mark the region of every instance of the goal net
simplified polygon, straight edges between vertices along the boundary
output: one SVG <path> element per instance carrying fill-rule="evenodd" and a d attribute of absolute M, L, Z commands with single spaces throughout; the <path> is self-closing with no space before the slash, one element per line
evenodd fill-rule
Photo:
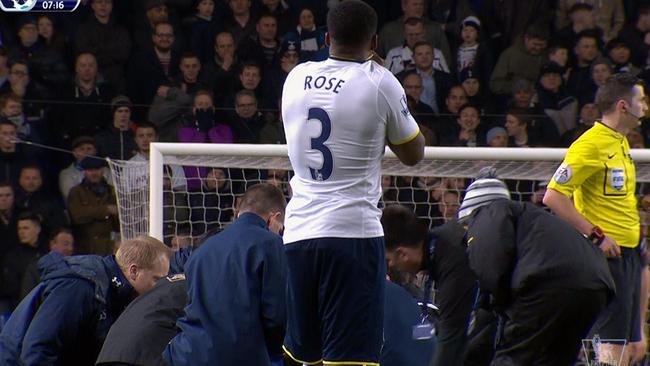
<path fill-rule="evenodd" d="M 186 245 L 199 241 L 207 234 L 223 228 L 236 216 L 238 198 L 250 186 L 259 182 L 269 182 L 278 186 L 290 200 L 291 195 L 290 180 L 292 173 L 285 145 L 205 144 L 152 143 L 149 162 L 111 161 L 117 195 L 122 239 L 128 239 L 141 234 L 148 234 L 164 240 L 169 245 Z M 424 161 L 412 167 L 405 166 L 387 149 L 382 165 L 382 196 L 379 203 L 380 207 L 396 203 L 408 206 L 428 225 L 435 226 L 455 217 L 465 189 L 480 169 L 487 166 L 495 167 L 500 178 L 506 181 L 514 200 L 527 201 L 540 205 L 547 183 L 564 157 L 565 149 L 426 147 Z M 636 163 L 639 198 L 646 192 L 645 183 L 650 182 L 650 151 L 633 150 L 632 155 Z"/>

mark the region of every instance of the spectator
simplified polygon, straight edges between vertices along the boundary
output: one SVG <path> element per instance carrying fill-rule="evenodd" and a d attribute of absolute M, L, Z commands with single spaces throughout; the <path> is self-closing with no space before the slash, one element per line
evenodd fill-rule
<path fill-rule="evenodd" d="M 80 164 L 83 159 L 88 156 L 93 156 L 97 155 L 97 148 L 95 140 L 91 137 L 87 136 L 80 136 L 72 141 L 72 151 L 75 161 L 59 173 L 59 189 L 64 200 L 66 203 L 70 191 L 73 187 L 81 183 L 84 177 L 83 169 L 81 168 Z M 107 182 L 111 183 L 111 175 L 109 168 L 103 168 L 103 175 Z"/>
<path fill-rule="evenodd" d="M 104 257 L 90 256 L 63 257 L 59 252 L 53 252 L 40 259 L 42 280 L 14 312 L 0 335 L 0 360 L 4 365 L 31 364 L 94 365 L 108 330 L 126 306 L 136 297 L 154 287 L 157 280 L 165 276 L 169 270 L 169 248 L 155 238 L 142 237 L 123 242 L 116 254 Z"/>
<path fill-rule="evenodd" d="M 533 99 L 535 95 L 535 89 L 533 84 L 529 81 L 525 79 L 518 79 L 513 83 L 512 92 L 512 97 L 510 105 L 513 107 L 527 109 L 532 107 L 535 103 Z"/>
<path fill-rule="evenodd" d="M 0 182 L 9 182 L 14 188 L 18 186 L 19 173 L 23 166 L 27 164 L 28 160 L 28 155 L 24 150 L 23 145 L 17 146 L 16 142 L 17 136 L 17 129 L 15 124 L 8 120 L 0 118 Z"/>
<path fill-rule="evenodd" d="M 232 124 L 234 135 L 234 142 L 239 143 L 260 143 L 260 133 L 265 124 L 265 122 L 258 110 L 258 105 L 256 97 L 252 91 L 244 89 L 237 93 L 235 97 L 235 105 L 236 117 Z"/>
<path fill-rule="evenodd" d="M 282 94 L 282 87 L 288 74 L 299 62 L 299 57 L 300 45 L 296 40 L 285 39 L 280 48 L 276 62 L 265 79 L 265 96 L 270 100 L 278 100 Z"/>
<path fill-rule="evenodd" d="M 115 233 L 117 229 L 118 211 L 116 204 L 116 198 L 112 188 L 102 176 L 105 163 L 102 159 L 87 157 L 82 160 L 80 165 L 84 171 L 84 179 L 80 184 L 72 188 L 68 197 L 68 205 L 74 233 L 78 243 L 77 248 L 77 254 L 88 254 L 109 255 L 114 252 Z"/>
<path fill-rule="evenodd" d="M 487 35 L 487 39 L 491 40 L 491 47 L 495 54 L 499 54 L 503 50 L 513 45 L 518 45 L 521 36 L 532 35 L 531 28 L 542 29 L 546 30 L 552 19 L 550 0 L 530 0 L 523 2 L 516 0 L 484 0 L 481 9 L 481 15 L 480 17 L 483 21 L 483 27 Z M 536 32 L 535 36 L 543 36 L 545 42 L 548 38 L 548 34 Z M 533 81 L 536 77 L 531 78 Z"/>
<path fill-rule="evenodd" d="M 192 306 L 186 308 L 185 315 L 178 320 L 179 334 L 170 341 L 163 354 L 163 358 L 171 365 L 214 364 L 218 362 L 235 365 L 269 365 L 271 358 L 278 358 L 281 354 L 286 322 L 284 291 L 286 284 L 285 257 L 281 237 L 277 235 L 282 228 L 286 201 L 281 191 L 272 185 L 261 183 L 248 189 L 240 205 L 237 220 L 223 231 L 207 240 L 190 258 L 185 267 L 188 284 L 188 298 Z M 229 296 L 219 296 L 211 287 L 214 280 L 221 282 Z M 243 336 L 248 342 L 241 342 Z M 248 324 L 243 329 L 240 324 Z M 253 311 L 241 311 L 248 308 Z"/>
<path fill-rule="evenodd" d="M 553 62 L 559 66 L 564 70 L 563 74 L 563 78 L 566 80 L 568 68 L 569 66 L 568 61 L 569 57 L 568 48 L 567 46 L 559 43 L 549 47 L 548 52 L 548 61 Z"/>
<path fill-rule="evenodd" d="M 379 55 L 383 57 L 392 49 L 403 45 L 405 40 L 404 27 L 405 21 L 410 18 L 423 18 L 425 14 L 425 1 L 421 0 L 401 0 L 401 7 L 403 15 L 396 20 L 386 23 L 382 28 L 379 34 L 378 39 L 377 51 Z M 450 48 L 442 27 L 439 23 L 427 20 L 425 23 L 425 35 L 424 40 L 431 42 L 434 48 L 441 51 L 447 64 L 452 60 L 451 55 Z"/>
<path fill-rule="evenodd" d="M 136 104 L 140 104 L 149 105 L 156 94 L 164 96 L 164 90 L 178 73 L 179 58 L 179 54 L 172 48 L 175 38 L 174 28 L 170 23 L 162 22 L 155 25 L 154 32 L 151 36 L 153 40 L 153 47 L 141 48 L 139 54 L 134 55 L 130 63 L 127 73 L 127 81 L 129 84 L 129 95 Z"/>
<path fill-rule="evenodd" d="M 641 4 L 637 14 L 637 18 L 628 23 L 620 32 L 619 37 L 629 46 L 632 51 L 632 63 L 640 67 L 646 66 L 646 60 L 650 46 L 650 4 Z"/>
<path fill-rule="evenodd" d="M 0 237 L 4 239 L 0 245 L 0 263 L 9 249 L 18 242 L 17 227 L 17 220 L 18 212 L 15 206 L 15 196 L 13 187 L 8 182 L 0 182 Z"/>
<path fill-rule="evenodd" d="M 191 114 L 185 115 L 181 121 L 181 126 L 178 132 L 178 138 L 179 142 L 192 143 L 202 143 L 206 142 L 219 143 L 234 143 L 234 133 L 231 125 L 220 120 L 215 112 L 213 98 L 210 92 L 206 91 L 201 91 L 196 94 Z M 199 190 L 202 184 L 201 179 L 207 175 L 207 168 L 203 167 L 191 167 L 185 166 L 184 170 L 187 181 L 187 186 L 189 191 L 195 191 Z"/>
<path fill-rule="evenodd" d="M 289 32 L 285 35 L 285 38 L 295 40 L 300 42 L 300 58 L 301 62 L 310 61 L 318 61 L 327 58 L 327 53 L 323 53 L 322 51 L 325 47 L 325 32 L 322 30 L 317 28 L 315 23 L 314 14 L 312 10 L 308 8 L 302 8 L 299 14 L 299 21 L 295 31 Z"/>
<path fill-rule="evenodd" d="M 104 130 L 99 132 L 95 137 L 97 144 L 99 156 L 117 160 L 127 160 L 133 156 L 136 146 L 131 128 L 131 102 L 128 97 L 121 95 L 111 99 L 111 108 L 113 119 L 112 125 Z"/>
<path fill-rule="evenodd" d="M 405 41 L 403 45 L 395 47 L 389 50 L 386 56 L 385 65 L 383 65 L 396 75 L 402 71 L 414 68 L 413 52 L 416 44 L 426 40 L 426 36 L 423 19 L 417 18 L 409 18 L 404 22 L 403 29 L 405 37 Z M 433 48 L 432 53 L 432 66 L 438 70 L 447 73 L 451 72 L 441 50 Z"/>
<path fill-rule="evenodd" d="M 284 35 L 292 29 L 294 25 L 292 22 L 295 17 L 292 10 L 287 2 L 283 0 L 262 0 L 262 13 L 273 15 L 277 21 L 277 34 Z"/>
<path fill-rule="evenodd" d="M 470 147 L 485 146 L 485 131 L 481 123 L 478 107 L 469 104 L 465 104 L 459 108 L 458 113 L 457 124 L 450 129 L 450 133 L 442 137 L 442 141 L 441 145 L 446 146 L 465 146 Z"/>
<path fill-rule="evenodd" d="M 2 261 L 2 279 L 0 287 L 0 309 L 4 312 L 8 309 L 13 309 L 18 305 L 20 298 L 20 287 L 28 266 L 33 261 L 37 260 L 43 254 L 43 246 L 41 242 L 41 222 L 38 216 L 30 212 L 23 212 L 18 216 L 17 221 L 18 245 L 13 246 L 4 257 Z"/>
<path fill-rule="evenodd" d="M 531 82 L 535 82 L 538 78 L 541 67 L 545 59 L 543 53 L 546 47 L 548 36 L 545 30 L 531 26 L 526 31 L 523 38 L 523 42 L 518 42 L 504 51 L 500 56 L 490 78 L 490 88 L 493 93 L 502 96 L 507 95 L 511 92 L 513 83 L 519 79 L 524 79 Z"/>
<path fill-rule="evenodd" d="M 476 106 L 479 110 L 481 115 L 491 114 L 495 109 L 494 102 L 492 97 L 487 88 L 480 79 L 478 73 L 471 68 L 464 68 L 460 74 L 460 82 L 467 97 L 468 102 Z"/>
<path fill-rule="evenodd" d="M 10 91 L 23 99 L 23 111 L 28 119 L 38 119 L 42 120 L 45 118 L 47 109 L 42 100 L 47 99 L 48 95 L 46 91 L 39 85 L 33 81 L 30 76 L 30 69 L 25 59 L 15 59 L 11 61 L 10 68 L 9 83 L 5 83 L 0 91 L 0 95 Z"/>
<path fill-rule="evenodd" d="M 407 98 L 412 98 L 412 103 L 409 109 L 418 123 L 426 126 L 431 129 L 432 128 L 436 113 L 431 106 L 424 101 L 422 97 L 423 91 L 423 83 L 422 76 L 416 72 L 412 71 L 408 71 L 401 75 L 402 87 L 403 85 Z"/>
<path fill-rule="evenodd" d="M 469 16 L 462 21 L 460 34 L 462 42 L 457 48 L 454 54 L 456 62 L 455 71 L 459 75 L 466 69 L 473 69 L 479 78 L 482 85 L 488 85 L 490 75 L 494 66 L 494 62 L 492 54 L 487 43 L 480 39 L 481 23 L 479 19 L 474 16 Z"/>
<path fill-rule="evenodd" d="M 260 133 L 260 144 L 286 144 L 286 139 L 282 117 L 281 113 L 268 113 L 264 118 L 268 121 L 261 130 Z M 280 109 L 281 105 L 281 99 L 278 99 L 277 109 Z"/>
<path fill-rule="evenodd" d="M 29 211 L 40 217 L 41 225 L 44 235 L 48 236 L 55 228 L 69 225 L 66 215 L 59 199 L 46 190 L 43 184 L 43 176 L 41 168 L 37 165 L 26 165 L 20 170 L 19 182 L 19 186 L 16 192 L 16 206 L 19 211 Z"/>
<path fill-rule="evenodd" d="M 506 116 L 505 128 L 506 128 L 509 138 L 508 145 L 512 147 L 528 147 L 535 146 L 534 141 L 529 141 L 528 128 L 529 117 L 526 114 L 526 110 L 516 109 L 513 108 L 509 110 Z"/>
<path fill-rule="evenodd" d="M 215 16 L 215 0 L 199 0 L 195 2 L 195 13 L 183 20 L 183 24 L 185 29 L 184 33 L 188 36 L 189 48 L 194 54 L 198 55 L 201 60 L 205 60 L 209 58 L 212 53 L 210 45 L 213 41 L 215 30 L 220 20 L 219 15 Z"/>
<path fill-rule="evenodd" d="M 237 47 L 241 46 L 243 42 L 252 37 L 255 33 L 256 20 L 251 13 L 251 0 L 227 0 L 232 15 L 224 20 L 224 27 L 232 36 Z"/>
<path fill-rule="evenodd" d="M 191 214 L 192 230 L 192 236 L 200 236 L 219 228 L 224 228 L 233 218 L 233 204 L 234 199 L 233 188 L 227 170 L 219 168 L 211 168 L 204 179 L 201 188 L 201 194 L 194 194 L 190 195 L 190 203 L 192 210 Z"/>
<path fill-rule="evenodd" d="M 568 23 L 571 11 L 575 5 L 580 3 L 590 5 L 594 11 L 595 23 L 602 30 L 606 41 L 610 40 L 616 36 L 622 28 L 625 22 L 625 18 L 623 6 L 623 2 L 619 0 L 559 0 L 556 9 L 555 22 L 558 29 L 563 27 Z"/>
<path fill-rule="evenodd" d="M 627 72 L 637 76 L 641 71 L 641 69 L 632 63 L 632 51 L 629 45 L 624 42 L 621 38 L 614 38 L 607 43 L 606 48 L 607 55 L 613 64 L 613 73 L 618 73 Z M 643 64 L 638 66 L 645 66 Z"/>
<path fill-rule="evenodd" d="M 23 108 L 22 98 L 12 93 L 8 93 L 0 97 L 0 118 L 4 118 L 15 124 L 17 128 L 17 136 L 20 140 L 43 144 L 48 142 L 49 138 L 47 128 L 43 119 L 36 116 L 30 116 L 26 114 Z M 30 146 L 27 149 L 35 155 L 42 151 Z"/>
<path fill-rule="evenodd" d="M 579 34 L 584 31 L 588 31 L 597 37 L 599 46 L 601 46 L 603 38 L 603 29 L 596 25 L 595 20 L 594 8 L 591 4 L 585 3 L 574 3 L 569 10 L 569 14 L 571 21 L 571 23 L 560 29 L 554 37 L 570 48 L 574 48 L 577 43 Z"/>
<path fill-rule="evenodd" d="M 613 66 L 610 60 L 603 57 L 599 57 L 591 63 L 590 71 L 592 83 L 588 93 L 578 96 L 578 99 L 581 105 L 587 103 L 594 101 L 597 90 L 600 86 L 604 85 L 606 80 L 614 73 Z"/>
<path fill-rule="evenodd" d="M 163 220 L 165 224 L 163 235 L 166 238 L 177 232 L 177 223 L 187 222 L 189 215 L 187 189 L 187 184 L 182 166 L 177 165 L 164 165 L 163 188 Z M 155 125 L 147 122 L 139 122 L 135 129 L 135 141 L 137 145 L 137 153 L 128 161 L 145 162 L 149 161 L 150 151 L 150 143 L 158 141 L 158 134 Z M 140 182 L 141 186 L 131 187 L 134 191 L 147 191 L 148 178 L 145 174 L 139 177 L 134 177 L 136 182 Z"/>
<path fill-rule="evenodd" d="M 62 98 L 66 103 L 60 106 L 57 114 L 60 119 L 60 123 L 57 127 L 58 131 L 57 135 L 62 135 L 61 145 L 68 148 L 71 141 L 75 138 L 83 135 L 92 136 L 108 126 L 109 121 L 107 117 L 109 113 L 108 104 L 114 95 L 114 90 L 109 84 L 99 82 L 98 65 L 95 56 L 90 53 L 81 53 L 76 57 L 74 83 L 62 91 Z"/>
<path fill-rule="evenodd" d="M 537 86 L 537 93 L 539 104 L 539 108 L 543 109 L 545 114 L 551 118 L 558 130 L 551 136 L 542 136 L 547 143 L 556 144 L 559 135 L 574 127 L 576 122 L 575 117 L 578 111 L 578 102 L 573 96 L 569 95 L 565 87 L 562 77 L 562 69 L 558 66 L 551 62 L 543 66 L 540 72 L 540 77 Z"/>
<path fill-rule="evenodd" d="M 170 83 L 169 86 L 161 86 L 155 96 L 148 114 L 148 120 L 156 125 L 160 132 L 160 141 L 169 142 L 176 142 L 179 125 L 175 123 L 190 107 L 192 103 L 192 99 L 198 91 L 206 89 L 208 86 L 200 77 L 201 63 L 197 55 L 188 52 L 183 54 L 180 59 L 180 67 L 181 74 Z"/>
<path fill-rule="evenodd" d="M 447 95 L 449 89 L 453 83 L 452 79 L 449 73 L 441 69 L 441 65 L 436 63 L 435 51 L 432 47 L 430 43 L 422 41 L 416 43 L 413 47 L 413 52 L 412 59 L 415 72 L 421 76 L 423 86 L 421 98 L 420 100 L 430 106 L 436 114 L 439 113 L 439 106 L 443 104 L 442 96 Z M 407 69 L 402 73 L 411 71 Z M 401 73 L 399 77 L 397 78 L 401 78 Z"/>
<path fill-rule="evenodd" d="M 585 104 L 581 107 L 578 121 L 577 126 L 569 130 L 562 135 L 561 140 L 561 147 L 568 147 L 576 140 L 585 132 L 594 125 L 595 121 L 600 117 L 600 113 L 597 106 L 592 102 L 594 101 Z"/>
<path fill-rule="evenodd" d="M 165 23 L 170 24 L 169 9 L 167 5 L 167 0 L 144 0 L 145 18 L 136 24 L 134 35 L 134 49 L 142 50 L 151 48 L 152 44 L 152 39 L 151 35 L 156 34 L 156 25 L 160 23 Z"/>
<path fill-rule="evenodd" d="M 181 126 L 177 133 L 180 142 L 189 142 L 202 143 L 206 142 L 217 143 L 231 143 L 234 141 L 232 129 L 229 124 L 218 121 L 215 109 L 212 94 L 208 91 L 203 90 L 198 92 L 194 98 L 194 102 L 191 114 L 186 115 L 182 120 Z"/>
<path fill-rule="evenodd" d="M 584 31 L 578 35 L 578 39 L 574 49 L 575 57 L 575 62 L 570 72 L 567 84 L 567 88 L 570 94 L 576 96 L 588 93 L 591 86 L 590 68 L 593 61 L 599 56 L 598 39 L 596 35 L 588 31 Z"/>
<path fill-rule="evenodd" d="M 447 136 L 452 135 L 457 123 L 457 117 L 461 107 L 467 103 L 467 96 L 462 86 L 460 85 L 455 85 L 450 88 L 449 93 L 446 97 L 445 102 L 445 108 L 443 111 L 443 115 L 436 120 L 435 132 L 439 136 Z"/>
<path fill-rule="evenodd" d="M 267 14 L 263 14 L 258 18 L 256 26 L 256 35 L 249 39 L 243 41 L 239 50 L 240 58 L 245 62 L 253 62 L 261 66 L 264 71 L 268 71 L 273 66 L 280 47 L 280 42 L 278 38 L 278 33 L 277 20 L 273 15 Z"/>
<path fill-rule="evenodd" d="M 65 256 L 69 256 L 73 255 L 74 249 L 74 238 L 70 229 L 64 228 L 58 228 L 50 234 L 47 251 L 50 252 L 57 252 Z M 40 276 L 37 264 L 39 259 L 35 256 L 27 265 L 21 283 L 19 301 L 26 297 L 32 289 L 36 287 L 40 281 Z"/>
<path fill-rule="evenodd" d="M 214 94 L 217 100 L 224 101 L 232 90 L 235 90 L 236 80 L 236 72 L 238 68 L 239 62 L 237 55 L 237 48 L 232 34 L 228 32 L 220 32 L 215 36 L 214 51 L 214 56 L 205 62 L 204 74 L 209 78 L 208 82 L 212 86 Z"/>
<path fill-rule="evenodd" d="M 18 42 L 10 51 L 10 59 L 17 59 L 23 58 L 28 60 L 30 69 L 34 72 L 34 79 L 40 83 L 50 88 L 55 89 L 65 84 L 70 78 L 70 74 L 66 66 L 62 55 L 52 48 L 47 47 L 39 38 L 36 19 L 29 14 L 19 20 L 17 30 L 18 38 Z"/>
<path fill-rule="evenodd" d="M 56 29 L 55 28 L 55 18 L 49 14 L 39 14 L 37 20 L 37 25 L 38 33 L 44 42 L 45 46 L 53 50 L 65 59 L 67 58 L 68 48 L 68 44 L 67 37 Z"/>
<path fill-rule="evenodd" d="M 508 147 L 508 134 L 507 130 L 502 127 L 497 126 L 491 128 L 487 133 L 486 137 L 487 145 L 490 147 Z"/>
<path fill-rule="evenodd" d="M 259 65 L 254 63 L 246 62 L 241 65 L 239 76 L 239 82 L 240 86 L 239 90 L 246 90 L 250 91 L 254 93 L 260 105 L 265 106 L 269 106 L 264 97 L 262 90 L 260 86 L 262 79 L 262 71 Z"/>
<path fill-rule="evenodd" d="M 113 13 L 113 0 L 92 0 L 91 5 L 93 15 L 80 25 L 76 33 L 75 42 L 76 53 L 90 53 L 96 57 L 99 71 L 103 77 L 121 93 L 126 92 L 127 83 L 124 75 L 126 66 L 131 50 L 131 37 L 125 28 L 117 23 L 116 17 Z"/>

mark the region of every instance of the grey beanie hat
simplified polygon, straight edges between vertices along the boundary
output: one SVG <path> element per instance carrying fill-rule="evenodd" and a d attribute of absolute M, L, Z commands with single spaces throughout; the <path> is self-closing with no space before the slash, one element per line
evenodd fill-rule
<path fill-rule="evenodd" d="M 496 170 L 491 167 L 487 167 L 480 170 L 479 174 L 475 180 L 467 189 L 459 210 L 458 215 L 459 220 L 470 216 L 475 209 L 487 205 L 496 200 L 503 199 L 510 199 L 510 193 L 504 182 L 496 178 Z"/>

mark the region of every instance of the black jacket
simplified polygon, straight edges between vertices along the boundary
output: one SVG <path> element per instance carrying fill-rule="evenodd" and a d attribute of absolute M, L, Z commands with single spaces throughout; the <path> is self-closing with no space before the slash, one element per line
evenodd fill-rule
<path fill-rule="evenodd" d="M 464 228 L 456 221 L 451 221 L 433 229 L 429 234 L 425 243 L 425 254 L 426 262 L 425 266 L 430 278 L 435 282 L 436 294 L 436 303 L 440 310 L 438 321 L 438 327 L 450 328 L 467 327 L 475 298 L 477 290 L 476 278 L 470 268 L 466 252 L 466 248 L 463 244 L 463 239 L 465 232 Z M 436 241 L 432 252 L 431 242 Z"/>
<path fill-rule="evenodd" d="M 615 288 L 606 260 L 601 250 L 563 220 L 531 204 L 502 199 L 480 208 L 470 217 L 467 238 L 470 266 L 477 276 L 482 290 L 492 293 L 495 306 L 507 306 L 514 297 L 532 289 L 549 288 L 605 290 L 613 297 Z"/>
<path fill-rule="evenodd" d="M 135 299 L 124 311 L 110 329 L 96 363 L 98 365 L 123 364 L 149 366 L 166 366 L 162 358 L 162 351 L 170 340 L 177 334 L 176 321 L 182 314 L 187 302 L 187 288 L 184 274 L 160 279 L 153 289 Z"/>

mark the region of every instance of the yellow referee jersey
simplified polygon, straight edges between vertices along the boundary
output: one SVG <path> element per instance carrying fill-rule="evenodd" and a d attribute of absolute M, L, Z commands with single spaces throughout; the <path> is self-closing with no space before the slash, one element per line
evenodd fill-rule
<path fill-rule="evenodd" d="M 632 248 L 637 246 L 640 238 L 640 223 L 635 195 L 636 181 L 635 167 L 629 153 L 630 148 L 627 139 L 620 133 L 598 122 L 570 146 L 563 162 L 555 173 L 548 187 L 573 198 L 575 207 L 590 222 L 601 227 L 605 234 L 615 240 L 618 245 Z"/>

